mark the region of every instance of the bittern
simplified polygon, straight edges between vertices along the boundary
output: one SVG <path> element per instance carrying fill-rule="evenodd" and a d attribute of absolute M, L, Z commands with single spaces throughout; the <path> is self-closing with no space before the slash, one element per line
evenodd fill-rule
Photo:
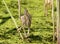
<path fill-rule="evenodd" d="M 31 19 L 32 19 L 30 14 L 26 8 L 25 7 L 24 14 L 25 15 L 20 16 L 20 17 L 22 24 L 23 29 L 25 37 L 27 37 L 27 35 L 29 35 L 31 23 Z M 26 34 L 25 27 L 29 28 L 28 29 L 28 32 Z"/>

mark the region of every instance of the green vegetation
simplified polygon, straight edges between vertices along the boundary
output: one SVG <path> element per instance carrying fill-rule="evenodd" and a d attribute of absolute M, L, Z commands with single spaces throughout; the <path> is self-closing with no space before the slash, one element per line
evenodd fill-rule
<path fill-rule="evenodd" d="M 15 28 L 15 26 L 8 12 L 7 11 L 7 10 L 2 0 L 0 0 L 0 44 L 53 44 L 53 26 L 51 16 L 51 9 L 49 12 L 47 17 L 44 16 L 44 0 L 22 0 L 21 5 L 21 7 L 22 5 L 21 10 L 22 15 L 24 11 L 23 11 L 25 7 L 27 8 L 29 12 L 32 16 L 32 21 L 31 30 L 30 35 L 31 33 L 30 37 L 31 41 L 29 43 L 27 40 L 23 41 L 21 40 L 17 31 Z M 9 9 L 14 17 L 19 27 L 21 23 L 18 18 L 18 4 L 17 6 L 18 2 L 17 0 L 5 0 L 9 8 Z M 56 10 L 55 2 L 54 0 L 54 12 L 55 10 L 54 16 L 56 13 L 55 9 Z M 56 44 L 56 40 L 55 39 L 55 44 Z"/>

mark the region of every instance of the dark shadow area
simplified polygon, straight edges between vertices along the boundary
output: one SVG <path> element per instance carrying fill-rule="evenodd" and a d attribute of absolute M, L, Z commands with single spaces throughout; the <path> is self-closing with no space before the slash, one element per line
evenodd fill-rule
<path fill-rule="evenodd" d="M 55 6 L 54 9 L 55 13 L 57 10 L 57 8 Z"/>
<path fill-rule="evenodd" d="M 4 35 L 9 34 L 15 35 L 17 32 L 16 28 L 15 28 L 11 30 L 9 30 L 9 31 L 4 33 Z"/>
<path fill-rule="evenodd" d="M 1 20 L 2 18 L 2 23 L 1 21 L 0 26 L 4 24 L 5 22 L 11 18 L 12 17 L 5 17 L 3 18 L 4 17 L 0 18 Z"/>
<path fill-rule="evenodd" d="M 35 31 L 34 28 L 30 28 L 30 32 L 34 32 Z"/>
<path fill-rule="evenodd" d="M 7 20 L 11 19 L 10 15 L 9 17 L 0 17 L 1 20 L 2 18 L 2 23 L 1 21 L 0 26 L 4 24 Z M 19 16 L 16 15 L 12 17 L 16 18 Z"/>
<path fill-rule="evenodd" d="M 41 42 L 42 41 L 42 37 L 38 35 L 34 35 L 32 34 L 27 38 L 31 38 L 27 41 L 31 42 L 34 41 L 40 41 Z"/>
<path fill-rule="evenodd" d="M 9 39 L 12 38 L 5 35 L 0 35 L 0 38 L 5 39 Z"/>
<path fill-rule="evenodd" d="M 10 30 L 9 31 L 4 33 L 5 34 L 0 35 L 0 38 L 5 39 L 10 39 L 12 37 L 9 35 L 13 34 L 11 35 L 15 35 L 17 32 L 15 27 L 14 29 Z"/>

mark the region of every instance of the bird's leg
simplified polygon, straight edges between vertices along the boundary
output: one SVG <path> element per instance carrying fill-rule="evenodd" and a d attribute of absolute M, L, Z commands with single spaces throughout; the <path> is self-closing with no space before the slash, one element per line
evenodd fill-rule
<path fill-rule="evenodd" d="M 20 29 L 19 27 L 17 31 L 19 32 L 19 35 L 23 41 L 23 37 L 20 31 L 21 30 L 21 26 Z"/>
<path fill-rule="evenodd" d="M 29 26 L 28 29 L 27 35 L 29 36 L 30 28 Z"/>
<path fill-rule="evenodd" d="M 23 27 L 24 36 L 26 37 L 26 32 L 24 26 Z"/>

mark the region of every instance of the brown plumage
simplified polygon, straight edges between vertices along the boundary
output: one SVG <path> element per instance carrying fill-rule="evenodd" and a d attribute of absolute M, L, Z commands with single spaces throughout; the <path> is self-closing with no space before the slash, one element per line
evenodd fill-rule
<path fill-rule="evenodd" d="M 29 27 L 31 26 L 31 16 L 28 11 L 29 10 L 25 9 L 24 14 L 25 15 L 21 16 L 21 20 L 23 25 Z"/>
<path fill-rule="evenodd" d="M 26 8 L 24 11 L 24 15 L 20 16 L 20 17 L 22 24 L 23 28 L 26 27 L 28 27 L 28 33 L 26 33 L 29 34 L 31 23 L 31 16 Z M 24 28 L 24 30 L 25 30 L 25 29 Z M 26 35 L 26 34 L 25 34 L 25 35 Z"/>

